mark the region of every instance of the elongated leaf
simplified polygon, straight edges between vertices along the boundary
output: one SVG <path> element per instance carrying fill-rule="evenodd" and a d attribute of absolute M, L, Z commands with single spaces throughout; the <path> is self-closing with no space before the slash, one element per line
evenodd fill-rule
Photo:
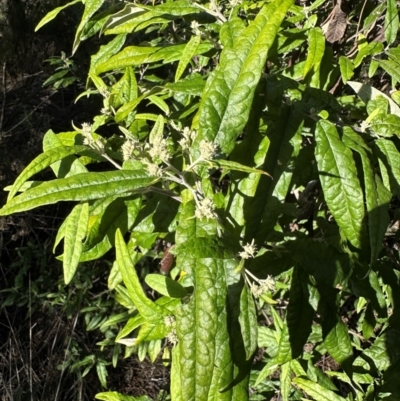
<path fill-rule="evenodd" d="M 211 248 L 204 242 L 202 247 L 194 246 L 192 240 L 202 238 L 209 239 L 216 227 L 215 222 L 203 222 L 193 218 L 195 208 L 193 202 L 183 205 L 176 237 L 176 243 L 177 267 L 186 272 L 194 287 L 194 292 L 189 302 L 179 306 L 176 310 L 176 327 L 178 339 L 180 372 L 180 385 L 182 389 L 182 398 L 186 401 L 231 400 L 232 394 L 232 389 L 227 389 L 224 393 L 220 393 L 221 389 L 227 387 L 233 380 L 233 366 L 229 340 L 227 313 L 228 279 L 232 288 L 240 278 L 239 274 L 233 274 L 237 263 L 232 259 L 220 259 L 227 251 L 216 248 L 216 244 Z M 183 251 L 185 243 L 188 251 L 196 247 L 195 256 L 188 257 L 188 252 L 181 258 L 179 248 Z M 218 258 L 212 259 L 213 253 L 217 253 Z"/>
<path fill-rule="evenodd" d="M 69 284 L 75 274 L 76 270 L 78 266 L 83 246 L 83 239 L 86 237 L 89 214 L 89 207 L 87 202 L 75 206 L 73 210 L 67 219 L 67 223 L 65 227 L 64 248 L 63 262 L 64 278 L 65 284 Z"/>
<path fill-rule="evenodd" d="M 62 159 L 66 157 L 77 153 L 86 151 L 88 148 L 85 146 L 81 146 L 67 147 L 62 146 L 55 148 L 53 148 L 35 158 L 22 172 L 18 177 L 12 187 L 8 196 L 8 200 L 9 202 L 20 189 L 23 184 L 30 178 L 37 173 L 43 170 L 55 162 Z"/>
<path fill-rule="evenodd" d="M 309 303 L 309 296 L 306 285 L 309 276 L 299 267 L 295 267 L 293 272 L 289 298 L 289 304 L 287 308 L 286 322 L 288 330 L 292 359 L 296 358 L 302 354 L 304 346 L 311 331 L 313 315 L 314 313 L 312 308 Z"/>
<path fill-rule="evenodd" d="M 39 22 L 35 28 L 35 32 L 37 31 L 43 26 L 52 20 L 57 16 L 59 12 L 68 7 L 79 2 L 82 2 L 82 0 L 74 0 L 61 7 L 58 7 L 51 11 Z"/>
<path fill-rule="evenodd" d="M 248 287 L 244 285 L 240 298 L 240 308 L 239 321 L 240 325 L 246 353 L 246 360 L 250 359 L 254 353 L 257 347 L 257 316 L 254 302 L 252 294 Z"/>
<path fill-rule="evenodd" d="M 245 29 L 237 40 L 234 48 L 227 48 L 221 53 L 220 64 L 215 73 L 209 79 L 208 88 L 203 96 L 199 112 L 199 131 L 196 139 L 198 143 L 202 138 L 215 142 L 225 154 L 230 154 L 235 144 L 236 138 L 242 131 L 247 122 L 255 90 L 261 76 L 269 49 L 272 45 L 280 25 L 293 2 L 289 0 L 276 0 L 261 9 L 254 22 Z"/>
<path fill-rule="evenodd" d="M 233 161 L 220 159 L 216 159 L 218 160 L 203 161 L 202 164 L 214 167 L 221 168 L 228 170 L 244 172 L 249 173 L 262 174 L 271 177 L 268 173 L 262 170 L 249 167 Z"/>
<path fill-rule="evenodd" d="M 44 183 L 37 187 L 31 189 L 14 198 L 0 210 L 0 215 L 6 215 L 18 212 L 29 210 L 39 206 L 55 203 L 59 201 L 84 201 L 97 199 L 109 196 L 127 194 L 136 190 L 152 184 L 156 179 L 148 177 L 148 173 L 143 171 L 137 171 L 123 170 L 100 173 L 87 173 L 75 175 L 67 178 L 58 179 Z"/>
<path fill-rule="evenodd" d="M 366 203 L 368 215 L 368 224 L 371 252 L 371 266 L 377 259 L 378 255 L 382 248 L 382 242 L 390 219 L 389 217 L 388 210 L 391 197 L 390 193 L 385 192 L 381 187 L 378 187 L 377 180 L 381 180 L 375 175 L 371 161 L 367 153 L 369 149 L 362 138 L 358 135 L 349 127 L 344 127 L 344 135 L 343 140 L 346 145 L 360 154 L 363 167 L 365 190 Z"/>
<path fill-rule="evenodd" d="M 83 13 L 82 18 L 76 32 L 75 38 L 72 51 L 72 54 L 74 54 L 78 47 L 80 43 L 81 39 L 81 35 L 83 30 L 85 26 L 88 22 L 93 14 L 101 7 L 105 0 L 85 0 L 84 2 L 85 8 Z"/>
<path fill-rule="evenodd" d="M 351 60 L 344 56 L 340 56 L 339 58 L 339 62 L 340 70 L 343 82 L 344 84 L 348 83 L 346 82 L 351 79 L 354 73 L 354 65 Z"/>
<path fill-rule="evenodd" d="M 168 277 L 158 274 L 148 274 L 145 279 L 146 283 L 153 289 L 160 293 L 160 294 L 174 298 L 182 298 L 189 294 L 182 285 Z"/>
<path fill-rule="evenodd" d="M 315 74 L 318 70 L 322 60 L 324 54 L 325 46 L 325 38 L 322 32 L 321 28 L 311 28 L 308 33 L 308 52 L 303 72 L 303 77 L 306 78 L 309 72 L 313 70 Z"/>
<path fill-rule="evenodd" d="M 161 47 L 129 46 L 124 48 L 121 52 L 115 55 L 106 61 L 98 64 L 95 69 L 96 74 L 98 74 L 115 69 L 124 68 L 130 66 L 135 66 L 146 63 L 154 63 L 163 60 L 164 63 L 172 62 L 180 59 L 185 48 L 185 44 L 180 44 L 171 46 Z M 213 48 L 210 42 L 203 42 L 197 48 L 197 54 L 205 53 Z"/>
<path fill-rule="evenodd" d="M 357 175 L 356 167 L 350 150 L 341 141 L 334 125 L 328 121 L 322 120 L 317 123 L 315 136 L 316 140 L 316 156 L 321 183 L 326 201 L 330 210 L 336 221 L 350 243 L 356 247 L 360 248 L 362 239 L 364 212 L 364 199 L 362 190 Z"/>
<path fill-rule="evenodd" d="M 105 392 L 96 394 L 95 397 L 96 399 L 104 401 L 151 401 L 153 400 L 149 397 L 145 396 L 135 397 L 124 395 L 115 391 L 111 391 L 109 392 Z"/>
<path fill-rule="evenodd" d="M 175 82 L 177 82 L 181 77 L 192 58 L 195 55 L 201 39 L 200 36 L 196 35 L 190 39 L 185 48 L 183 52 L 176 71 L 175 78 Z"/>
<path fill-rule="evenodd" d="M 390 186 L 391 192 L 400 195 L 400 188 L 399 190 L 400 182 L 400 172 L 398 167 L 400 164 L 400 155 L 395 145 L 392 141 L 384 139 L 380 139 L 376 141 L 376 144 L 382 153 L 383 157 L 382 161 L 388 170 L 389 176 Z"/>
<path fill-rule="evenodd" d="M 145 294 L 142 287 L 126 245 L 120 230 L 117 230 L 115 239 L 116 253 L 116 257 L 123 280 L 131 299 L 137 308 L 141 316 L 143 316 L 148 322 L 161 322 L 164 315 L 164 309 L 149 299 Z"/>
<path fill-rule="evenodd" d="M 333 391 L 329 390 L 315 382 L 299 377 L 293 378 L 293 383 L 304 391 L 316 401 L 345 401 L 344 398 L 334 393 Z"/>
<path fill-rule="evenodd" d="M 280 384 L 280 389 L 283 401 L 289 401 L 290 392 L 291 388 L 291 372 L 292 374 L 290 362 L 288 362 L 281 367 Z"/>
<path fill-rule="evenodd" d="M 395 0 L 387 0 L 387 8 L 385 18 L 384 30 L 385 34 L 385 38 L 389 46 L 396 41 L 397 35 L 399 28 L 399 21 L 397 1 Z"/>
<path fill-rule="evenodd" d="M 91 56 L 90 73 L 88 74 L 94 73 L 97 65 L 105 61 L 115 54 L 121 49 L 124 44 L 126 39 L 126 35 L 117 35 L 113 40 L 109 42 L 106 45 L 102 45 L 97 53 Z M 104 86 L 106 85 L 101 85 Z"/>

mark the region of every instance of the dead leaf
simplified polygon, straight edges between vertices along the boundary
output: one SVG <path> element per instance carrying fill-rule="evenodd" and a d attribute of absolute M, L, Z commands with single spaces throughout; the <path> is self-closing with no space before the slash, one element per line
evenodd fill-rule
<path fill-rule="evenodd" d="M 341 8 L 339 2 L 334 8 L 331 14 L 329 19 L 322 27 L 322 29 L 327 41 L 330 43 L 338 42 L 343 38 L 347 25 L 347 16 L 345 12 Z"/>

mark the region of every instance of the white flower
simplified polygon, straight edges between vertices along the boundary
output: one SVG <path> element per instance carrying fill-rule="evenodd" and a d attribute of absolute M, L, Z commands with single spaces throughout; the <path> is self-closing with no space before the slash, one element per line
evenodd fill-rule
<path fill-rule="evenodd" d="M 191 26 L 191 28 L 196 36 L 201 36 L 200 24 L 196 21 L 192 21 Z"/>
<path fill-rule="evenodd" d="M 208 219 L 212 219 L 216 216 L 214 211 L 215 209 L 215 205 L 211 199 L 209 198 L 203 198 L 199 203 L 196 208 L 195 215 L 196 218 L 201 219 L 206 218 L 208 221 Z"/>
<path fill-rule="evenodd" d="M 216 151 L 216 147 L 212 142 L 205 140 L 201 140 L 199 145 L 200 149 L 201 157 L 203 160 L 212 160 L 214 155 Z"/>
<path fill-rule="evenodd" d="M 168 328 L 175 327 L 176 325 L 176 321 L 174 316 L 172 315 L 168 315 L 163 318 L 166 327 Z"/>
<path fill-rule="evenodd" d="M 173 330 L 169 332 L 166 336 L 168 342 L 172 344 L 174 347 L 177 344 L 178 340 L 178 339 L 175 328 Z"/>
<path fill-rule="evenodd" d="M 182 134 L 183 138 L 180 140 L 178 142 L 182 148 L 182 150 L 186 150 L 189 149 L 196 135 L 196 131 L 192 131 L 189 127 L 185 127 L 182 132 Z"/>
<path fill-rule="evenodd" d="M 110 91 L 107 91 L 109 90 L 105 87 L 101 87 L 99 91 L 100 93 L 104 98 L 108 98 L 110 95 Z"/>
<path fill-rule="evenodd" d="M 133 152 L 135 149 L 135 144 L 134 142 L 130 140 L 126 140 L 122 146 L 121 149 L 122 149 L 123 159 L 124 161 L 129 160 L 132 156 Z"/>
<path fill-rule="evenodd" d="M 93 146 L 94 142 L 92 135 L 92 125 L 88 123 L 83 123 L 82 126 L 82 134 L 84 137 L 84 144 L 89 146 Z"/>
<path fill-rule="evenodd" d="M 168 161 L 171 156 L 171 155 L 167 147 L 167 140 L 159 136 L 154 139 L 150 147 L 149 154 L 153 159 L 157 158 L 163 161 Z"/>
<path fill-rule="evenodd" d="M 159 178 L 161 178 L 163 175 L 163 170 L 156 164 L 148 162 L 146 162 L 147 166 L 146 167 L 147 170 L 151 176 L 155 176 Z"/>
<path fill-rule="evenodd" d="M 240 252 L 239 255 L 242 259 L 246 259 L 253 258 L 255 257 L 256 247 L 254 244 L 254 238 L 250 244 L 248 242 L 247 244 L 243 246 L 244 251 Z"/>

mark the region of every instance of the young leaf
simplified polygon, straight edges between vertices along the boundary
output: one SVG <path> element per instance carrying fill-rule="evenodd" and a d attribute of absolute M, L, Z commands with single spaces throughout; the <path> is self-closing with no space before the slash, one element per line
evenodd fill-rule
<path fill-rule="evenodd" d="M 245 284 L 242 290 L 240 297 L 240 309 L 239 320 L 240 326 L 245 348 L 246 354 L 246 360 L 250 359 L 254 353 L 257 347 L 257 316 L 254 302 L 253 297 L 251 292 Z"/>
<path fill-rule="evenodd" d="M 197 35 L 195 35 L 190 39 L 185 48 L 183 52 L 176 71 L 175 78 L 175 82 L 177 82 L 181 77 L 185 70 L 187 66 L 190 62 L 192 58 L 196 53 L 198 47 L 200 43 L 201 37 Z"/>
<path fill-rule="evenodd" d="M 346 84 L 349 79 L 351 79 L 354 73 L 354 64 L 348 57 L 342 56 L 339 57 L 339 62 L 340 70 L 342 78 L 344 84 Z"/>
<path fill-rule="evenodd" d="M 399 28 L 399 21 L 397 1 L 395 0 L 387 0 L 387 7 L 384 26 L 385 38 L 388 45 L 392 44 L 396 41 L 397 35 Z"/>
<path fill-rule="evenodd" d="M 299 377 L 293 378 L 293 383 L 304 391 L 316 401 L 345 401 L 344 398 L 334 393 L 333 391 L 329 390 L 315 382 Z"/>
<path fill-rule="evenodd" d="M 87 232 L 89 213 L 89 207 L 87 202 L 77 205 L 66 219 L 67 222 L 65 227 L 64 242 L 63 267 L 65 284 L 69 284 L 73 277 L 78 266 L 83 246 L 83 240 Z"/>
<path fill-rule="evenodd" d="M 131 258 L 120 230 L 116 231 L 115 243 L 116 251 L 116 257 L 123 280 L 131 299 L 137 308 L 141 316 L 150 322 L 161 322 L 164 315 L 164 309 L 152 301 L 145 295 Z"/>
<path fill-rule="evenodd" d="M 315 136 L 316 140 L 316 147 L 315 156 L 317 161 L 320 179 L 325 199 L 331 212 L 339 226 L 351 244 L 360 249 L 363 229 L 363 221 L 365 216 L 363 194 L 357 175 L 356 167 L 350 150 L 341 141 L 334 125 L 328 121 L 322 120 L 317 123 Z"/>
<path fill-rule="evenodd" d="M 59 7 L 58 7 L 46 14 L 46 16 L 39 22 L 35 28 L 35 32 L 37 31 L 43 26 L 52 20 L 57 16 L 59 12 L 68 7 L 79 2 L 80 2 L 81 4 L 82 0 L 74 0 L 63 6 Z"/>
<path fill-rule="evenodd" d="M 83 30 L 85 26 L 88 22 L 93 14 L 101 7 L 105 0 L 85 0 L 84 2 L 85 8 L 83 13 L 82 18 L 76 32 L 75 38 L 72 51 L 72 54 L 74 54 L 78 47 L 81 40 L 81 35 Z"/>
<path fill-rule="evenodd" d="M 320 28 L 311 28 L 308 33 L 308 53 L 303 72 L 303 77 L 306 78 L 310 71 L 313 70 L 314 74 L 317 74 L 324 54 L 325 48 L 325 38 Z"/>

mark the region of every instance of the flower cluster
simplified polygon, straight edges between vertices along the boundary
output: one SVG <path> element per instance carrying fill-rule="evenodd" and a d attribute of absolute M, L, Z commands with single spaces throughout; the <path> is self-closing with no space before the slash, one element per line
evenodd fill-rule
<path fill-rule="evenodd" d="M 266 279 L 262 280 L 258 280 L 258 284 L 254 283 L 251 283 L 250 288 L 250 289 L 252 293 L 255 298 L 259 298 L 262 294 L 268 291 L 270 291 L 274 292 L 276 289 L 276 283 L 273 277 L 269 275 Z"/>
<path fill-rule="evenodd" d="M 183 130 L 182 134 L 183 138 L 180 140 L 178 142 L 182 148 L 182 150 L 186 150 L 189 149 L 196 135 L 196 131 L 192 131 L 189 127 L 185 127 Z"/>
<path fill-rule="evenodd" d="M 167 161 L 169 160 L 171 156 L 170 152 L 167 147 L 168 143 L 166 139 L 165 140 L 162 136 L 158 136 L 153 140 L 151 145 L 148 145 L 149 150 L 148 151 L 150 156 L 154 159 L 158 159 L 162 161 Z"/>
<path fill-rule="evenodd" d="M 239 256 L 243 259 L 245 259 L 254 258 L 257 250 L 256 246 L 254 244 L 254 238 L 250 244 L 248 243 L 245 245 L 243 245 L 243 251 L 239 253 Z"/>
<path fill-rule="evenodd" d="M 215 205 L 213 201 L 209 198 L 205 197 L 205 198 L 199 201 L 196 206 L 195 215 L 196 218 L 201 219 L 206 218 L 207 220 L 212 219 L 216 217 L 215 210 Z"/>
<path fill-rule="evenodd" d="M 215 144 L 209 141 L 205 140 L 201 140 L 199 145 L 201 157 L 204 160 L 212 160 L 216 152 L 216 148 Z"/>
<path fill-rule="evenodd" d="M 200 29 L 200 25 L 197 21 L 193 20 L 195 21 L 192 21 L 191 25 L 191 29 L 192 29 L 194 34 L 197 36 L 201 36 L 202 32 Z"/>
<path fill-rule="evenodd" d="M 169 333 L 166 335 L 167 341 L 173 345 L 177 345 L 178 339 L 176 332 L 176 321 L 174 316 L 173 315 L 169 315 L 164 317 L 164 323 L 167 329 L 170 329 Z"/>

